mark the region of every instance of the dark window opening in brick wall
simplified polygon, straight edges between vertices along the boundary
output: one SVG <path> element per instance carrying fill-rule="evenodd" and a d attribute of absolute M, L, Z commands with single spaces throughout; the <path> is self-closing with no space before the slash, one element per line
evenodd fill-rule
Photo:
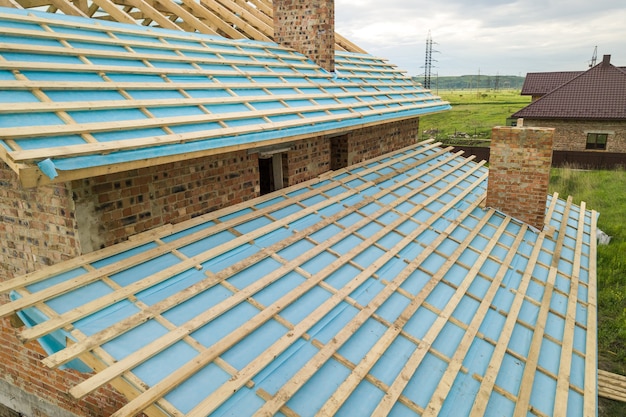
<path fill-rule="evenodd" d="M 605 150 L 607 145 L 608 134 L 604 133 L 587 133 L 586 149 Z"/>
<path fill-rule="evenodd" d="M 276 153 L 269 155 L 259 155 L 259 174 L 260 194 L 262 195 L 284 188 L 284 163 L 285 153 Z"/>

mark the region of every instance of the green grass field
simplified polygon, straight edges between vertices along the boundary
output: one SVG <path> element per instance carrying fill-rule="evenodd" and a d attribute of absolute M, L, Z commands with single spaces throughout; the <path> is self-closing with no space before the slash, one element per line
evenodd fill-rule
<path fill-rule="evenodd" d="M 420 129 L 422 133 L 422 139 L 433 137 L 447 144 L 457 144 L 480 145 L 490 138 L 492 127 L 506 125 L 507 118 L 513 113 L 528 105 L 531 100 L 529 96 L 521 96 L 519 90 L 480 91 L 472 90 L 439 90 L 439 96 L 451 103 L 452 109 L 448 111 L 426 116 L 420 118 Z M 470 137 L 460 136 L 459 132 L 466 133 Z"/>

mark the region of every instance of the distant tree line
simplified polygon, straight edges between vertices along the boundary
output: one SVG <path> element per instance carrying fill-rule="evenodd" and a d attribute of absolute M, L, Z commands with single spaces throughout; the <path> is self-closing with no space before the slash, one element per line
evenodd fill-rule
<path fill-rule="evenodd" d="M 431 76 L 431 90 L 441 89 L 444 90 L 477 90 L 475 89 L 494 90 L 513 89 L 520 90 L 526 77 L 507 75 L 463 75 L 461 76 Z M 412 78 L 418 82 L 423 83 L 423 76 L 416 76 Z"/>

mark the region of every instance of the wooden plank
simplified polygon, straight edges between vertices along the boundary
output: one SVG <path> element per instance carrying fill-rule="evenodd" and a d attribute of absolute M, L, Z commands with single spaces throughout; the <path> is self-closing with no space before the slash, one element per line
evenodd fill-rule
<path fill-rule="evenodd" d="M 535 243 L 530 257 L 520 283 L 517 289 L 514 300 L 508 313 L 498 341 L 497 341 L 486 371 L 475 399 L 470 415 L 472 417 L 480 417 L 484 416 L 491 395 L 499 372 L 502 361 L 507 350 L 508 344 L 524 300 L 539 254 L 542 248 L 545 237 L 545 233 L 540 233 Z M 553 205 L 557 202 L 553 200 Z"/>
<path fill-rule="evenodd" d="M 17 162 L 33 161 L 48 158 L 76 156 L 142 148 L 168 144 L 179 144 L 189 141 L 234 136 L 248 133 L 272 131 L 290 127 L 295 127 L 395 113 L 401 118 L 403 112 L 428 108 L 430 104 L 421 104 L 406 105 L 401 108 L 388 108 L 384 110 L 374 110 L 343 114 L 339 115 L 335 114 L 269 123 L 261 123 L 244 126 L 178 134 L 174 134 L 136 139 L 94 143 L 90 144 L 62 146 L 51 148 L 15 151 L 11 153 L 12 159 Z M 12 128 L 0 128 L 0 136 L 13 139 L 41 137 L 51 137 L 63 135 L 94 133 L 112 131 L 180 125 L 266 117 L 298 113 L 304 111 L 339 109 L 350 109 L 350 105 L 338 104 L 315 107 L 294 107 L 287 109 L 281 109 L 231 113 L 215 115 L 183 116 L 168 118 L 156 118 L 111 122 L 79 123 L 68 125 L 18 127 Z M 255 148 L 256 144 L 248 143 L 246 148 Z M 321 134 L 327 130 L 321 127 L 316 133 Z"/>
<path fill-rule="evenodd" d="M 153 7 L 147 2 L 142 0 L 125 0 L 131 5 L 142 12 L 144 15 L 158 24 L 163 28 L 167 29 L 178 30 L 183 30 L 177 24 L 173 22 Z"/>
<path fill-rule="evenodd" d="M 600 397 L 607 398 L 623 402 L 626 402 L 626 377 L 598 369 L 598 396 Z"/>
<path fill-rule="evenodd" d="M 150 48 L 155 48 L 155 43 L 134 39 L 130 40 L 90 36 L 89 32 L 81 33 L 51 32 L 44 32 L 37 30 L 0 28 L 0 33 L 17 35 L 28 38 L 56 39 L 60 40 L 94 42 L 107 45 L 130 46 L 138 46 Z M 265 51 L 266 45 L 259 44 L 252 50 L 241 51 L 228 49 L 229 54 L 245 57 L 251 56 L 256 57 L 271 57 L 288 58 L 292 60 L 300 60 L 300 63 L 282 64 L 286 66 L 295 65 L 311 68 L 319 68 L 315 65 L 307 62 L 305 57 L 295 56 L 280 46 L 272 47 L 272 53 Z M 196 40 L 196 44 L 178 44 L 164 43 L 163 48 L 167 50 L 178 50 L 192 52 L 213 52 L 221 50 L 222 46 L 231 48 L 238 45 L 235 41 L 224 38 L 212 38 L 210 44 L 203 44 L 204 38 L 200 36 L 191 39 Z M 176 35 L 168 32 L 168 36 L 161 36 L 165 40 L 178 40 Z M 56 24 L 59 22 L 42 21 L 38 24 Z M 168 55 L 157 55 L 162 59 L 168 59 Z M 99 50 L 89 50 L 97 54 Z M 276 66 L 281 66 L 280 62 L 276 62 Z M 125 33 L 116 30 L 114 33 Z M 7 16 L 0 13 L 0 17 Z M 147 34 L 142 31 L 143 37 Z M 198 58 L 188 57 L 192 60 Z M 109 51 L 107 55 L 113 55 Z"/>
<path fill-rule="evenodd" d="M 218 16 L 222 22 L 231 27 L 236 27 L 237 31 L 241 33 L 243 37 L 260 41 L 269 42 L 273 40 L 268 36 L 251 25 L 244 19 L 240 18 L 237 14 L 225 7 L 215 0 L 200 0 L 202 4 Z"/>
<path fill-rule="evenodd" d="M 241 60 L 231 59 L 227 61 L 223 59 L 213 58 L 192 57 L 177 55 L 161 55 L 142 52 L 121 52 L 113 53 L 109 51 L 84 48 L 76 48 L 30 45 L 11 43 L 0 43 L 0 50 L 11 52 L 50 54 L 62 56 L 82 56 L 134 60 L 150 60 L 170 62 L 223 65 L 227 70 L 209 70 L 196 69 L 182 70 L 189 74 L 191 70 L 196 74 L 217 76 L 221 75 L 228 76 L 240 75 L 247 65 L 257 67 L 261 64 L 257 61 L 248 60 L 245 58 L 252 58 L 261 57 L 260 54 L 247 54 L 234 52 L 233 55 L 241 56 Z M 299 63 L 287 62 L 277 62 L 263 63 L 273 68 L 306 69 L 317 69 L 320 67 L 304 62 Z M 131 69 L 127 67 L 118 67 L 106 66 L 111 71 L 119 72 L 118 69 L 125 68 L 122 72 L 142 73 L 150 69 L 150 67 L 136 66 Z M 277 73 L 269 73 L 265 71 L 246 71 L 250 76 L 259 77 L 276 77 Z M 207 55 L 220 52 L 219 50 L 204 49 Z M 228 69 L 231 65 L 237 65 L 241 70 Z M 85 70 L 91 71 L 92 65 L 85 65 Z M 170 73 L 171 69 L 161 69 L 162 71 Z M 170 49 L 164 43 L 162 49 Z M 130 44 L 123 46 L 134 47 L 137 45 Z M 172 51 L 178 51 L 176 47 L 172 47 Z M 104 70 L 105 66 L 99 66 L 100 70 Z M 289 75 L 299 75 L 295 72 Z M 69 42 L 73 40 L 62 39 Z M 10 65 L 9 61 L 4 64 Z M 154 72 L 154 68 L 149 71 Z M 283 82 L 282 87 L 286 87 Z"/>
<path fill-rule="evenodd" d="M 32 113 L 43 112 L 73 111 L 126 109 L 133 108 L 174 107 L 197 106 L 209 104 L 219 104 L 248 103 L 253 105 L 258 102 L 267 102 L 270 97 L 266 94 L 257 96 L 242 96 L 207 98 L 195 98 L 157 99 L 137 99 L 90 101 L 72 101 L 54 102 L 49 100 L 40 102 L 18 103 L 0 103 L 0 114 Z M 353 97 L 368 96 L 372 93 L 359 92 L 355 93 L 329 94 L 323 93 L 301 94 L 296 97 L 300 100 L 335 98 L 339 99 Z M 293 100 L 295 95 L 285 95 L 277 94 L 271 96 L 271 100 Z"/>
<path fill-rule="evenodd" d="M 585 202 L 581 202 L 577 230 L 576 243 L 574 253 L 574 262 L 570 278 L 570 284 L 564 329 L 560 356 L 553 416 L 556 417 L 566 417 L 567 415 L 571 368 L 572 364 L 573 348 L 575 334 L 579 287 L 579 280 L 581 264 L 583 242 L 586 211 L 586 206 Z M 567 217 L 561 221 L 567 222 Z"/>
<path fill-rule="evenodd" d="M 307 81 L 286 84 L 282 82 L 262 83 L 237 83 L 227 82 L 217 83 L 207 78 L 205 82 L 182 83 L 176 82 L 164 83 L 144 82 L 140 83 L 130 82 L 117 82 L 109 81 L 103 82 L 37 81 L 28 80 L 20 81 L 0 81 L 0 90 L 27 90 L 31 89 L 54 90 L 92 90 L 96 91 L 105 90 L 153 90 L 157 91 L 184 90 L 192 91 L 197 90 L 250 89 L 264 89 L 268 90 L 288 87 L 294 89 L 315 87 L 324 90 L 323 86 Z M 369 87 L 377 88 L 392 87 L 391 91 L 385 94 L 402 94 L 407 92 L 395 86 L 383 83 L 368 84 Z M 361 91 L 339 93 L 326 93 L 330 98 L 334 95 L 341 96 L 357 96 L 368 95 Z M 336 82 L 331 86 L 341 88 L 354 87 L 354 84 L 346 82 Z M 297 98 L 301 95 L 291 95 L 290 98 Z"/>
<path fill-rule="evenodd" d="M 257 9 L 251 6 L 245 2 L 240 0 L 239 1 L 225 0 L 218 0 L 220 4 L 237 14 L 243 17 L 244 20 L 250 25 L 263 33 L 268 40 L 271 41 L 273 37 L 273 19 L 271 19 L 266 15 L 262 13 Z"/>
<path fill-rule="evenodd" d="M 187 21 L 189 17 L 194 16 L 194 15 L 201 19 L 203 26 L 208 27 L 210 32 L 198 29 L 201 33 L 211 33 L 236 39 L 246 38 L 236 29 L 224 22 L 209 8 L 204 7 L 200 4 L 193 0 L 183 0 L 183 4 L 190 9 L 192 13 L 177 5 L 172 0 L 157 0 L 164 6 L 176 10 L 175 14 Z M 173 7 L 174 5 L 179 7 Z"/>
<path fill-rule="evenodd" d="M 135 236 L 135 239 L 122 242 L 111 247 L 109 247 L 74 258 L 73 259 L 50 266 L 42 270 L 35 271 L 9 280 L 0 282 L 0 293 L 5 293 L 22 288 L 72 270 L 81 267 L 82 264 L 89 264 L 98 260 L 103 259 L 118 253 L 122 253 L 137 247 L 141 246 L 154 239 L 154 237 L 171 229 L 171 225 L 166 225 L 144 233 Z"/>
<path fill-rule="evenodd" d="M 38 167 L 21 163 L 16 165 L 19 169 L 20 182 L 25 189 L 33 187 L 109 174 L 187 160 L 191 157 L 197 158 L 223 154 L 250 149 L 255 149 L 261 146 L 272 146 L 277 145 L 282 146 L 290 141 L 296 141 L 310 137 L 309 132 L 282 138 L 264 140 L 262 143 L 238 144 L 212 149 L 201 150 L 184 154 L 155 157 L 150 159 L 131 161 L 85 168 L 68 171 L 58 171 L 59 176 L 52 179 L 41 172 Z M 354 125 L 352 129 L 359 129 L 377 126 L 383 123 L 388 123 L 398 120 L 407 120 L 401 116 L 389 119 L 384 122 L 376 121 Z M 345 132 L 344 126 L 325 130 L 323 134 L 330 135 Z"/>
<path fill-rule="evenodd" d="M 422 305 L 425 300 L 460 256 L 482 229 L 494 212 L 492 211 L 484 217 L 459 245 L 437 272 L 417 295 L 410 297 L 411 301 L 398 317 L 395 322 L 389 325 L 387 329 L 361 361 L 316 414 L 318 416 L 334 415 L 360 383 L 401 332 L 408 321 Z M 361 312 L 348 324 L 312 359 L 285 385 L 277 392 L 272 401 L 260 409 L 260 413 L 274 411 L 282 399 L 287 399 L 295 393 L 322 365 L 327 360 L 325 350 L 332 348 L 334 352 L 353 335 L 369 316 L 360 318 Z M 378 296 L 367 305 L 365 309 L 378 308 L 419 266 L 458 226 L 478 205 L 479 201 L 470 206 L 433 241 L 428 247 L 394 278 Z M 462 288 L 456 291 L 462 292 Z"/>
<path fill-rule="evenodd" d="M 50 0 L 51 4 L 53 5 L 63 12 L 63 14 L 84 17 L 88 17 L 85 13 L 74 5 L 71 1 L 65 0 Z"/>
<path fill-rule="evenodd" d="M 422 415 L 424 417 L 435 417 L 439 414 L 457 376 L 460 370 L 473 341 L 476 337 L 489 309 L 501 285 L 503 280 L 510 268 L 517 251 L 525 236 L 528 226 L 524 224 L 518 233 L 506 256 L 503 260 L 487 291 L 482 299 L 461 341 L 447 368 Z"/>
<path fill-rule="evenodd" d="M 387 415 L 391 410 L 399 397 L 423 360 L 443 328 L 450 318 L 481 268 L 495 246 L 510 220 L 507 218 L 498 228 L 468 272 L 467 276 L 459 286 L 449 301 L 444 309 L 438 316 L 422 339 L 420 344 L 407 360 L 405 365 L 387 391 L 374 411 L 373 415 Z M 442 274 L 439 279 L 443 278 Z"/>
<path fill-rule="evenodd" d="M 182 75 L 191 75 L 195 76 L 202 75 L 213 76 L 220 75 L 219 71 L 195 69 L 142 67 L 136 66 L 131 67 L 127 66 L 93 65 L 82 65 L 59 63 L 50 63 L 28 62 L 28 70 L 54 71 L 75 72 L 88 72 L 121 73 L 155 75 L 153 74 Z M 25 66 L 25 62 L 5 61 L 0 61 L 0 68 L 7 70 L 23 70 Z M 347 74 L 342 79 L 369 79 L 378 81 L 385 80 L 398 80 L 397 76 L 390 75 L 386 76 L 367 77 Z M 298 74 L 290 74 L 246 71 L 246 75 L 257 78 L 282 76 L 289 75 L 298 76 Z M 226 76 L 234 74 L 228 71 L 221 74 Z M 288 84 L 283 84 L 283 87 L 292 87 Z M 358 83 L 355 87 L 360 87 L 363 83 Z M 230 63 L 235 65 L 235 60 Z M 22 50 L 26 48 L 18 48 Z"/>
<path fill-rule="evenodd" d="M 280 338 L 271 346 L 246 366 L 234 377 L 218 388 L 187 414 L 191 417 L 207 416 L 216 409 L 232 395 L 242 387 L 244 383 L 253 377 L 299 338 L 312 326 L 347 297 L 353 291 L 374 274 L 377 270 L 400 252 L 404 247 L 427 229 L 429 225 L 440 217 L 434 213 L 430 218 L 405 237 L 391 249 L 364 269 L 300 322 L 295 325 L 293 330 Z M 473 173 L 472 169 L 449 184 L 396 220 L 392 222 L 358 245 L 306 281 L 307 285 L 315 285 L 338 268 L 345 264 L 347 260 L 359 254 L 391 230 L 404 222 L 414 214 L 429 204 L 428 200 L 432 201 L 442 195 Z M 283 394 L 279 391 L 276 395 L 285 401 L 275 404 L 265 404 L 270 407 L 267 411 L 271 416 L 273 406 L 280 407 L 288 398 L 289 394 Z M 441 209 L 445 211 L 455 205 L 465 195 L 461 193 Z M 366 307 L 357 316 L 370 314 L 374 311 Z M 262 407 L 258 414 L 266 415 Z M 375 303 L 371 307 L 376 308 Z"/>
<path fill-rule="evenodd" d="M 168 377 L 152 387 L 139 398 L 131 402 L 114 415 L 118 416 L 136 413 L 159 398 L 208 363 L 250 332 L 257 328 L 298 298 L 324 278 L 336 268 L 344 264 L 351 256 L 355 256 L 364 246 L 363 244 L 325 268 L 316 275 L 316 279 L 309 279 L 292 291 L 247 322 L 237 330 L 224 337 L 219 342 L 187 364 Z M 295 326 L 300 329 L 287 338 L 289 343 L 296 340 L 298 336 L 291 337 L 298 334 L 300 330 L 305 330 L 309 322 Z M 320 309 L 325 310 L 330 308 L 332 303 L 341 302 L 342 295 L 335 296 Z M 392 251 L 384 255 L 385 260 L 394 255 Z M 383 258 L 370 267 L 376 269 L 381 265 L 375 265 L 379 262 L 384 262 Z M 458 179 L 459 181 L 471 174 L 473 169 Z M 349 287 L 344 287 L 348 294 L 353 290 Z M 363 272 L 360 279 L 367 279 Z M 358 285 L 358 279 L 352 283 Z M 431 196 L 428 201 L 437 197 Z M 197 316 L 193 321 L 200 320 Z M 454 182 L 450 186 L 454 186 Z"/>
<path fill-rule="evenodd" d="M 556 278 L 560 256 L 567 230 L 567 225 L 573 197 L 569 196 L 566 207 L 562 217 L 559 233 L 555 248 L 553 252 L 551 265 L 543 294 L 542 302 L 538 314 L 532 339 L 526 361 L 514 413 L 514 417 L 526 417 L 529 411 L 530 405 L 530 398 L 532 391 L 534 378 L 537 371 L 537 367 L 547 320 L 552 299 L 552 295 Z"/>
<path fill-rule="evenodd" d="M 142 313 L 159 313 L 180 303 L 212 285 L 212 279 L 197 284 L 184 291 L 163 301 L 152 307 L 150 312 L 146 311 L 132 317 L 100 333 L 89 339 L 90 347 L 95 345 L 91 342 L 97 339 L 99 344 L 107 341 L 119 334 L 122 328 L 124 332 L 146 320 Z M 213 315 L 217 316 L 248 297 L 258 290 L 267 286 L 272 282 L 304 261 L 300 257 L 282 268 L 271 276 L 267 276 L 252 286 L 247 288 L 235 297 L 219 306 L 214 307 L 215 312 L 206 312 L 209 316 Z M 367 222 L 363 221 L 336 236 L 330 241 L 315 248 L 307 255 L 302 255 L 309 257 L 321 252 Z M 250 266 L 249 262 L 243 262 L 228 268 L 215 275 L 215 279 L 220 281 L 237 272 Z M 282 248 L 283 244 L 279 243 L 265 250 L 266 253 L 250 258 L 254 261 L 257 261 Z M 344 211 L 332 217 L 327 221 L 323 221 L 320 228 L 348 214 Z M 353 211 L 373 201 L 374 196 L 349 211 Z M 311 233 L 318 230 L 317 226 L 312 226 L 302 233 Z M 287 246 L 301 236 L 288 239 L 285 243 Z M 76 348 L 78 344 L 71 348 L 76 356 Z M 66 354 L 63 363 L 70 359 Z M 62 357 L 61 352 L 53 356 Z M 444 161 L 434 165 L 441 165 Z M 379 193 L 383 195 L 386 191 Z"/>
<path fill-rule="evenodd" d="M 27 295 L 11 303 L 0 306 L 0 317 L 7 315 L 65 293 L 98 280 L 105 276 L 109 276 L 167 253 L 208 236 L 207 232 L 199 231 L 165 245 L 158 246 L 148 251 L 137 254 L 124 260 L 84 274 L 76 278 L 63 282 L 39 292 Z M 188 259 L 173 266 L 134 283 L 116 292 L 108 294 L 105 298 L 112 304 L 135 292 L 149 287 L 160 281 L 192 268 L 210 258 L 226 252 L 239 245 L 264 235 L 269 232 L 283 227 L 290 222 L 323 208 L 337 201 L 338 197 L 319 202 L 315 205 L 255 230 L 245 235 L 237 237 L 222 245 L 202 254 Z M 253 213 L 222 223 L 209 231 L 212 233 L 217 233 L 222 231 L 242 222 L 266 213 L 270 210 L 275 210 L 277 206 L 271 206 Z M 348 193 L 358 193 L 360 188 L 355 188 Z M 100 303 L 103 299 L 98 299 L 92 303 Z M 284 205 L 293 203 L 285 200 Z M 345 193 L 339 195 L 345 197 Z M 364 183 L 361 187 L 368 185 Z"/>
<path fill-rule="evenodd" d="M 270 254 L 280 251 L 283 248 L 290 245 L 302 237 L 321 229 L 329 224 L 345 215 L 346 210 L 320 222 L 316 225 L 306 229 L 300 233 L 296 233 L 287 239 L 269 247 L 249 259 L 256 263 Z M 180 293 L 156 304 L 148 311 L 143 311 L 151 317 L 163 312 L 170 308 L 183 302 L 190 297 L 213 285 L 210 279 L 199 283 Z M 78 349 L 86 350 L 110 340 L 116 333 L 107 330 L 107 339 L 102 336 L 103 331 L 89 339 L 88 347 L 77 344 L 70 349 L 75 352 L 70 356 L 68 349 L 53 355 L 45 360 L 49 366 L 58 366 L 79 355 Z M 221 280 L 245 268 L 249 267 L 249 263 L 243 261 L 236 265 L 228 268 L 218 274 L 216 279 Z M 128 330 L 145 321 L 145 317 L 138 315 L 127 319 L 119 327 Z M 451 161 L 451 158 L 447 158 L 424 169 L 423 175 L 440 166 Z M 72 320 L 78 317 L 83 317 L 86 308 L 82 307 L 75 318 L 76 312 L 71 311 L 59 317 L 72 316 Z M 71 319 L 46 327 L 48 332 L 69 324 Z M 316 194 L 325 190 L 336 187 L 337 183 L 331 183 L 313 190 Z M 308 199 L 312 194 L 308 192 L 299 194 L 297 199 L 293 198 L 288 202 L 292 203 L 298 199 Z M 371 199 L 367 199 L 350 210 L 355 211 L 369 203 Z M 222 223 L 220 230 L 232 227 L 233 223 Z M 354 175 L 349 175 L 340 181 L 345 182 L 354 180 Z M 431 158 L 427 157 L 419 160 L 415 164 L 423 164 Z M 46 332 L 40 331 L 29 336 L 37 337 L 42 335 Z M 188 223 L 188 227 L 193 227 L 195 223 L 201 223 L 197 221 Z M 381 168 L 392 162 L 388 161 L 377 168 Z M 363 174 L 369 172 L 372 168 L 358 173 Z M 325 246 L 320 244 L 319 251 L 324 250 Z M 408 163 L 406 170 L 410 169 L 413 165 Z M 272 210 L 280 207 L 280 205 L 273 205 Z M 202 221 L 211 221 L 206 216 Z M 405 184 L 401 182 L 396 186 L 400 187 Z M 395 187 L 391 187 L 388 191 L 392 191 Z M 58 361 L 54 358 L 64 358 Z M 380 180 L 385 181 L 384 175 Z M 185 244 L 191 241 L 186 239 Z M 256 216 L 264 214 L 260 212 Z"/>
<path fill-rule="evenodd" d="M 117 21 L 123 23 L 136 24 L 136 21 L 129 15 L 122 10 L 117 7 L 112 1 L 108 0 L 90 0 L 95 4 L 96 4 L 103 10 L 107 13 Z"/>
<path fill-rule="evenodd" d="M 23 7 L 15 0 L 0 0 L 0 6 L 5 7 L 15 8 L 18 9 L 23 9 Z"/>
<path fill-rule="evenodd" d="M 598 374 L 597 365 L 597 304 L 597 221 L 598 213 L 592 209 L 591 214 L 590 243 L 588 282 L 588 291 L 586 343 L 585 354 L 585 372 L 584 387 L 585 391 L 584 400 L 584 414 L 593 416 L 596 411 L 598 403 L 596 382 Z"/>

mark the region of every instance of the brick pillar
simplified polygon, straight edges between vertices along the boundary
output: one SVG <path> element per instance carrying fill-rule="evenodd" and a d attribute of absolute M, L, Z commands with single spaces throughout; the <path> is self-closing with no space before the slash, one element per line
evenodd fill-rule
<path fill-rule="evenodd" d="M 552 149 L 554 129 L 550 128 L 526 127 L 493 127 L 490 154 L 488 187 L 486 204 L 526 223 L 540 230 L 543 230 L 552 156 Z"/>
<path fill-rule="evenodd" d="M 334 0 L 273 0 L 274 28 L 274 38 L 275 42 L 294 49 L 310 58 L 318 65 L 330 72 L 334 72 L 335 25 L 334 20 Z"/>

